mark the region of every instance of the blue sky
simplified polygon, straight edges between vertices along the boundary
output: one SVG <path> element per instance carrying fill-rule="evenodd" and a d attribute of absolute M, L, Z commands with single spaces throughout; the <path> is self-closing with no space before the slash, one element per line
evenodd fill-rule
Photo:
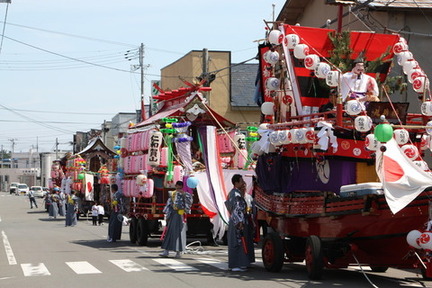
<path fill-rule="evenodd" d="M 128 61 L 123 57 L 127 50 L 136 51 L 142 42 L 145 46 L 144 64 L 149 66 L 145 72 L 145 95 L 150 94 L 150 80 L 159 80 L 160 70 L 190 51 L 203 49 L 231 51 L 233 64 L 255 57 L 257 44 L 252 41 L 264 38 L 264 19 L 272 20 L 274 3 L 276 17 L 286 0 L 211 0 L 207 1 L 187 0 L 161 0 L 157 1 L 139 0 L 73 0 L 12 0 L 11 4 L 0 3 L 0 31 L 4 31 L 0 55 L 0 144 L 6 150 L 12 150 L 12 139 L 15 143 L 14 152 L 26 152 L 38 145 L 39 151 L 53 151 L 57 137 L 61 149 L 71 149 L 70 142 L 75 131 L 87 131 L 91 129 L 99 129 L 104 120 L 110 120 L 117 112 L 131 112 L 139 109 L 140 87 L 139 71 L 131 72 L 131 65 L 138 64 L 138 59 Z"/>

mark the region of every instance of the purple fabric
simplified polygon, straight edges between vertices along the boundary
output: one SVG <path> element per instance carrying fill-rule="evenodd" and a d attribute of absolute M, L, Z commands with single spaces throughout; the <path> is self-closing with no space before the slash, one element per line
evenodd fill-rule
<path fill-rule="evenodd" d="M 275 193 L 288 193 L 297 190 L 305 190 L 332 191 L 338 194 L 341 186 L 356 183 L 356 162 L 334 159 L 327 159 L 328 165 L 325 170 L 330 173 L 323 173 L 328 179 L 328 183 L 323 183 L 318 175 L 315 159 L 292 159 L 275 155 L 264 155 L 259 158 L 256 169 L 257 178 L 262 189 L 268 194 Z"/>

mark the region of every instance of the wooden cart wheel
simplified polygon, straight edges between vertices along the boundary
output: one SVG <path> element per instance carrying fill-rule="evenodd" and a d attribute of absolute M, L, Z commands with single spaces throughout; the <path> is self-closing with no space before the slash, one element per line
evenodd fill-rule
<path fill-rule="evenodd" d="M 143 218 L 139 218 L 137 224 L 137 244 L 141 246 L 143 246 L 147 245 L 148 238 L 149 234 L 148 224 L 146 219 Z"/>
<path fill-rule="evenodd" d="M 383 273 L 387 271 L 389 267 L 383 266 L 370 266 L 371 270 L 374 272 L 376 272 Z"/>
<path fill-rule="evenodd" d="M 323 255 L 321 242 L 320 238 L 314 235 L 310 235 L 307 240 L 305 255 L 306 266 L 308 274 L 308 277 L 312 280 L 317 280 L 321 279 L 324 265 Z"/>
<path fill-rule="evenodd" d="M 134 217 L 132 217 L 129 226 L 129 233 L 130 241 L 133 245 L 134 244 L 137 242 L 137 231 L 138 219 Z"/>
<path fill-rule="evenodd" d="M 285 252 L 283 248 L 283 241 L 277 233 L 268 233 L 265 238 L 263 243 L 262 252 L 262 257 L 264 266 L 268 272 L 277 272 L 281 271 L 283 265 L 284 259 L 284 254 Z"/>

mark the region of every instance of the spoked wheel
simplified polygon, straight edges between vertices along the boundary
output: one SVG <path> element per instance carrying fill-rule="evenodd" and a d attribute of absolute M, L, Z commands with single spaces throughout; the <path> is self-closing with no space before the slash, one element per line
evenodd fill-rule
<path fill-rule="evenodd" d="M 138 219 L 134 217 L 132 217 L 131 220 L 129 227 L 129 233 L 130 241 L 133 245 L 134 244 L 137 242 L 137 231 Z"/>
<path fill-rule="evenodd" d="M 142 218 L 139 218 L 137 224 L 137 244 L 141 246 L 143 246 L 147 245 L 148 238 L 149 234 L 148 224 L 146 219 Z"/>
<path fill-rule="evenodd" d="M 320 238 L 314 235 L 310 235 L 307 240 L 305 255 L 306 266 L 308 274 L 308 277 L 312 280 L 317 280 L 321 279 L 324 265 L 323 255 L 321 242 Z"/>
<path fill-rule="evenodd" d="M 284 259 L 284 253 L 285 253 L 282 240 L 277 233 L 268 233 L 265 238 L 263 243 L 262 252 L 262 257 L 264 266 L 267 271 L 273 272 L 277 272 L 281 271 L 283 265 Z"/>
<path fill-rule="evenodd" d="M 370 266 L 371 270 L 374 272 L 376 272 L 383 273 L 387 271 L 389 267 L 383 266 Z"/>

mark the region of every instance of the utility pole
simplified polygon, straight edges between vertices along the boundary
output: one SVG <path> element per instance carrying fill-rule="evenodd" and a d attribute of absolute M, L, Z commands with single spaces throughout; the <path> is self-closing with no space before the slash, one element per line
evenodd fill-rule
<path fill-rule="evenodd" d="M 145 106 L 144 99 L 144 65 L 143 61 L 144 57 L 144 45 L 145 44 L 141 43 L 139 51 L 139 60 L 141 79 L 141 119 L 142 121 L 146 120 Z"/>
<path fill-rule="evenodd" d="M 55 149 L 56 157 L 56 161 L 58 158 L 58 149 L 59 143 L 58 142 L 58 138 L 56 138 L 56 142 L 55 147 L 56 147 Z"/>

